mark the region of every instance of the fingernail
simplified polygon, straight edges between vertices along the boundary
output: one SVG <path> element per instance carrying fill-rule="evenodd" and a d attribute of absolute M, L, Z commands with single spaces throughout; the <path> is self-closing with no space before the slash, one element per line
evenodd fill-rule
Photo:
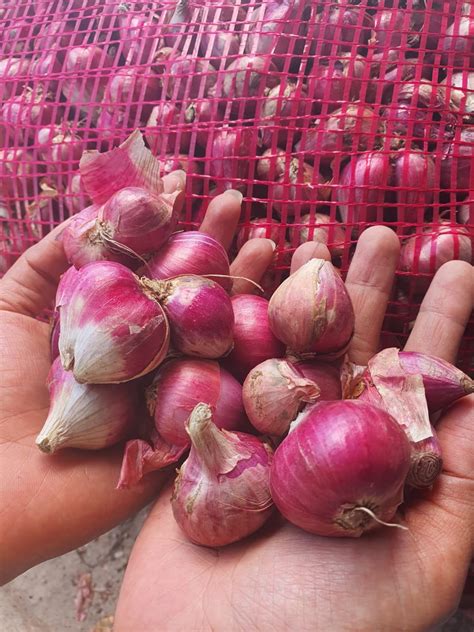
<path fill-rule="evenodd" d="M 243 199 L 243 196 L 241 192 L 237 190 L 233 189 L 228 189 L 225 193 L 232 196 L 237 200 L 238 200 L 239 204 L 241 204 Z"/>
<path fill-rule="evenodd" d="M 276 247 L 276 243 L 272 240 L 271 239 L 267 239 L 267 240 L 270 244 L 272 248 L 273 251 L 275 251 Z"/>

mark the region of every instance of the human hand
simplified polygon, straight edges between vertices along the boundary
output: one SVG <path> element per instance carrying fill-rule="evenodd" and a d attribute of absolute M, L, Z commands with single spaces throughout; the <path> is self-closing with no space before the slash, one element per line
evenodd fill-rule
<path fill-rule="evenodd" d="M 170 506 L 170 488 L 163 493 L 152 510 L 134 546 L 121 590 L 114 626 L 115 632 L 203 630 L 256 630 L 260 632 L 286 630 L 312 631 L 345 630 L 367 631 L 424 630 L 448 617 L 459 601 L 473 550 L 474 528 L 474 402 L 472 395 L 453 406 L 439 423 L 438 434 L 443 449 L 444 469 L 432 491 L 419 494 L 404 505 L 404 522 L 410 531 L 384 528 L 357 539 L 324 538 L 311 535 L 278 518 L 249 539 L 218 550 L 195 546 L 188 541 L 175 523 Z M 399 240 L 389 228 L 375 227 L 362 233 L 347 279 L 347 287 L 354 303 L 356 324 L 350 355 L 354 362 L 364 365 L 378 349 L 380 331 L 399 255 Z M 472 267 L 462 262 L 450 262 L 440 269 L 425 298 L 406 348 L 438 356 L 453 362 L 473 305 L 474 276 Z M 293 266 L 297 268 L 312 256 L 315 245 L 305 244 L 294 256 Z"/>
<path fill-rule="evenodd" d="M 31 566 L 80 546 L 124 520 L 156 496 L 166 476 L 159 472 L 147 476 L 141 484 L 130 490 L 116 490 L 121 464 L 123 445 L 100 451 L 65 450 L 53 455 L 43 455 L 34 443 L 48 413 L 49 401 L 46 380 L 50 365 L 49 326 L 35 318 L 47 307 L 52 307 L 59 277 L 67 267 L 60 236 L 64 226 L 60 226 L 22 256 L 0 282 L 0 382 L 1 388 L 0 431 L 2 487 L 0 493 L 0 583 L 8 581 Z M 241 199 L 228 193 L 215 198 L 210 205 L 201 229 L 217 237 L 226 248 L 230 245 L 240 214 Z M 268 240 L 260 240 L 259 246 L 250 243 L 235 264 L 239 270 L 248 266 L 249 259 L 257 259 L 257 265 L 246 275 L 259 280 L 274 254 Z M 165 177 L 165 190 L 170 191 L 184 187 L 182 171 Z"/>

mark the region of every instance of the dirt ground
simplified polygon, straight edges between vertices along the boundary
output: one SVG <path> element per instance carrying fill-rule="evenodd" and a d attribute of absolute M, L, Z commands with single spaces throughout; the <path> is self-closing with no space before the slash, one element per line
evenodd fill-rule
<path fill-rule="evenodd" d="M 145 509 L 135 517 L 85 546 L 61 557 L 44 563 L 23 574 L 0 590 L 0 631 L 5 632 L 113 632 L 113 616 L 122 578 L 132 546 L 146 515 Z M 458 614 L 446 624 L 431 632 L 474 632 L 474 625 Z M 159 632 L 158 630 L 137 632 Z"/>

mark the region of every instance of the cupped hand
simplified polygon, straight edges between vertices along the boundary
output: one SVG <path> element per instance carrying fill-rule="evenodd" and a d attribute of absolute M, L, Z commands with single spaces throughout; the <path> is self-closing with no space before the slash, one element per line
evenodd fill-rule
<path fill-rule="evenodd" d="M 385 632 L 424 630 L 448 617 L 459 601 L 473 549 L 474 531 L 474 400 L 472 396 L 454 405 L 445 415 L 438 427 L 445 467 L 432 491 L 421 493 L 405 503 L 403 520 L 410 531 L 385 528 L 358 539 L 323 538 L 309 534 L 278 518 L 254 536 L 234 545 L 217 550 L 196 546 L 187 541 L 173 519 L 170 504 L 170 489 L 163 492 L 147 520 L 133 549 L 122 587 L 115 620 L 115 632 L 136 632 L 197 630 L 274 632 L 279 630 Z M 366 230 L 360 238 L 347 280 L 356 315 L 356 329 L 350 353 L 353 362 L 364 364 L 378 349 L 380 332 L 399 254 L 398 239 L 388 228 L 377 227 Z M 406 348 L 454 360 L 473 305 L 474 276 L 472 267 L 462 262 L 451 262 L 441 268 L 425 298 Z M 301 265 L 317 251 L 317 256 L 328 256 L 323 247 L 306 244 L 294 257 L 294 267 Z"/>
<path fill-rule="evenodd" d="M 49 402 L 46 380 L 50 365 L 49 326 L 36 318 L 45 308 L 52 307 L 59 277 L 67 267 L 60 235 L 65 226 L 60 226 L 39 243 L 28 250 L 0 281 L 0 467 L 2 482 L 0 493 L 0 581 L 5 582 L 37 563 L 66 552 L 87 542 L 127 518 L 156 496 L 165 479 L 163 473 L 154 473 L 132 490 L 115 490 L 121 466 L 122 446 L 96 452 L 73 450 L 65 450 L 54 455 L 43 455 L 35 444 L 35 438 L 42 426 L 48 413 Z M 238 194 L 226 193 L 215 198 L 209 207 L 203 229 L 220 240 L 226 248 L 230 245 L 240 214 L 241 199 Z M 171 191 L 184 186 L 182 171 L 165 178 L 165 190 Z M 271 244 L 263 239 L 262 265 L 268 266 L 272 256 Z"/>

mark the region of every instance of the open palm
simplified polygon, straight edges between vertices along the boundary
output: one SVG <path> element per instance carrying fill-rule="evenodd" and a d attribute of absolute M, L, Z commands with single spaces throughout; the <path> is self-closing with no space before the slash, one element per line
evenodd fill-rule
<path fill-rule="evenodd" d="M 46 379 L 50 367 L 49 326 L 36 318 L 44 309 L 52 306 L 59 277 L 67 267 L 60 236 L 64 228 L 60 227 L 24 254 L 0 282 L 0 464 L 2 483 L 0 490 L 0 583 L 7 581 L 35 564 L 80 546 L 124 520 L 156 496 L 165 478 L 161 472 L 148 476 L 139 486 L 127 491 L 115 489 L 119 476 L 123 446 L 95 452 L 89 451 L 67 450 L 51 456 L 42 454 L 35 444 L 35 438 L 47 417 L 49 402 Z M 202 228 L 228 246 L 239 218 L 241 199 L 228 193 L 216 198 L 210 205 Z M 239 273 L 247 267 L 249 258 L 258 258 L 255 274 L 262 274 L 273 256 L 271 245 L 267 240 L 262 240 L 257 252 L 251 242 L 235 265 Z M 182 171 L 165 178 L 165 189 L 170 191 L 183 184 Z"/>
<path fill-rule="evenodd" d="M 449 616 L 459 601 L 473 550 L 474 530 L 474 401 L 472 396 L 453 406 L 439 424 L 439 437 L 443 448 L 444 470 L 433 490 L 406 500 L 404 522 L 410 530 L 385 529 L 368 534 L 360 539 L 321 538 L 308 534 L 279 518 L 251 538 L 220 550 L 213 550 L 189 544 L 174 521 L 169 502 L 170 490 L 163 493 L 151 513 L 134 547 L 122 588 L 115 623 L 116 632 L 132 631 L 231 630 L 366 631 L 424 630 Z M 352 361 L 364 364 L 377 350 L 380 330 L 399 252 L 398 240 L 388 228 L 368 229 L 361 237 L 347 281 L 356 312 L 356 331 L 351 351 Z M 473 305 L 474 270 L 468 264 L 453 262 L 443 266 L 428 292 L 406 349 L 426 352 L 453 361 Z M 295 268 L 311 255 L 309 247 L 298 252 Z"/>

